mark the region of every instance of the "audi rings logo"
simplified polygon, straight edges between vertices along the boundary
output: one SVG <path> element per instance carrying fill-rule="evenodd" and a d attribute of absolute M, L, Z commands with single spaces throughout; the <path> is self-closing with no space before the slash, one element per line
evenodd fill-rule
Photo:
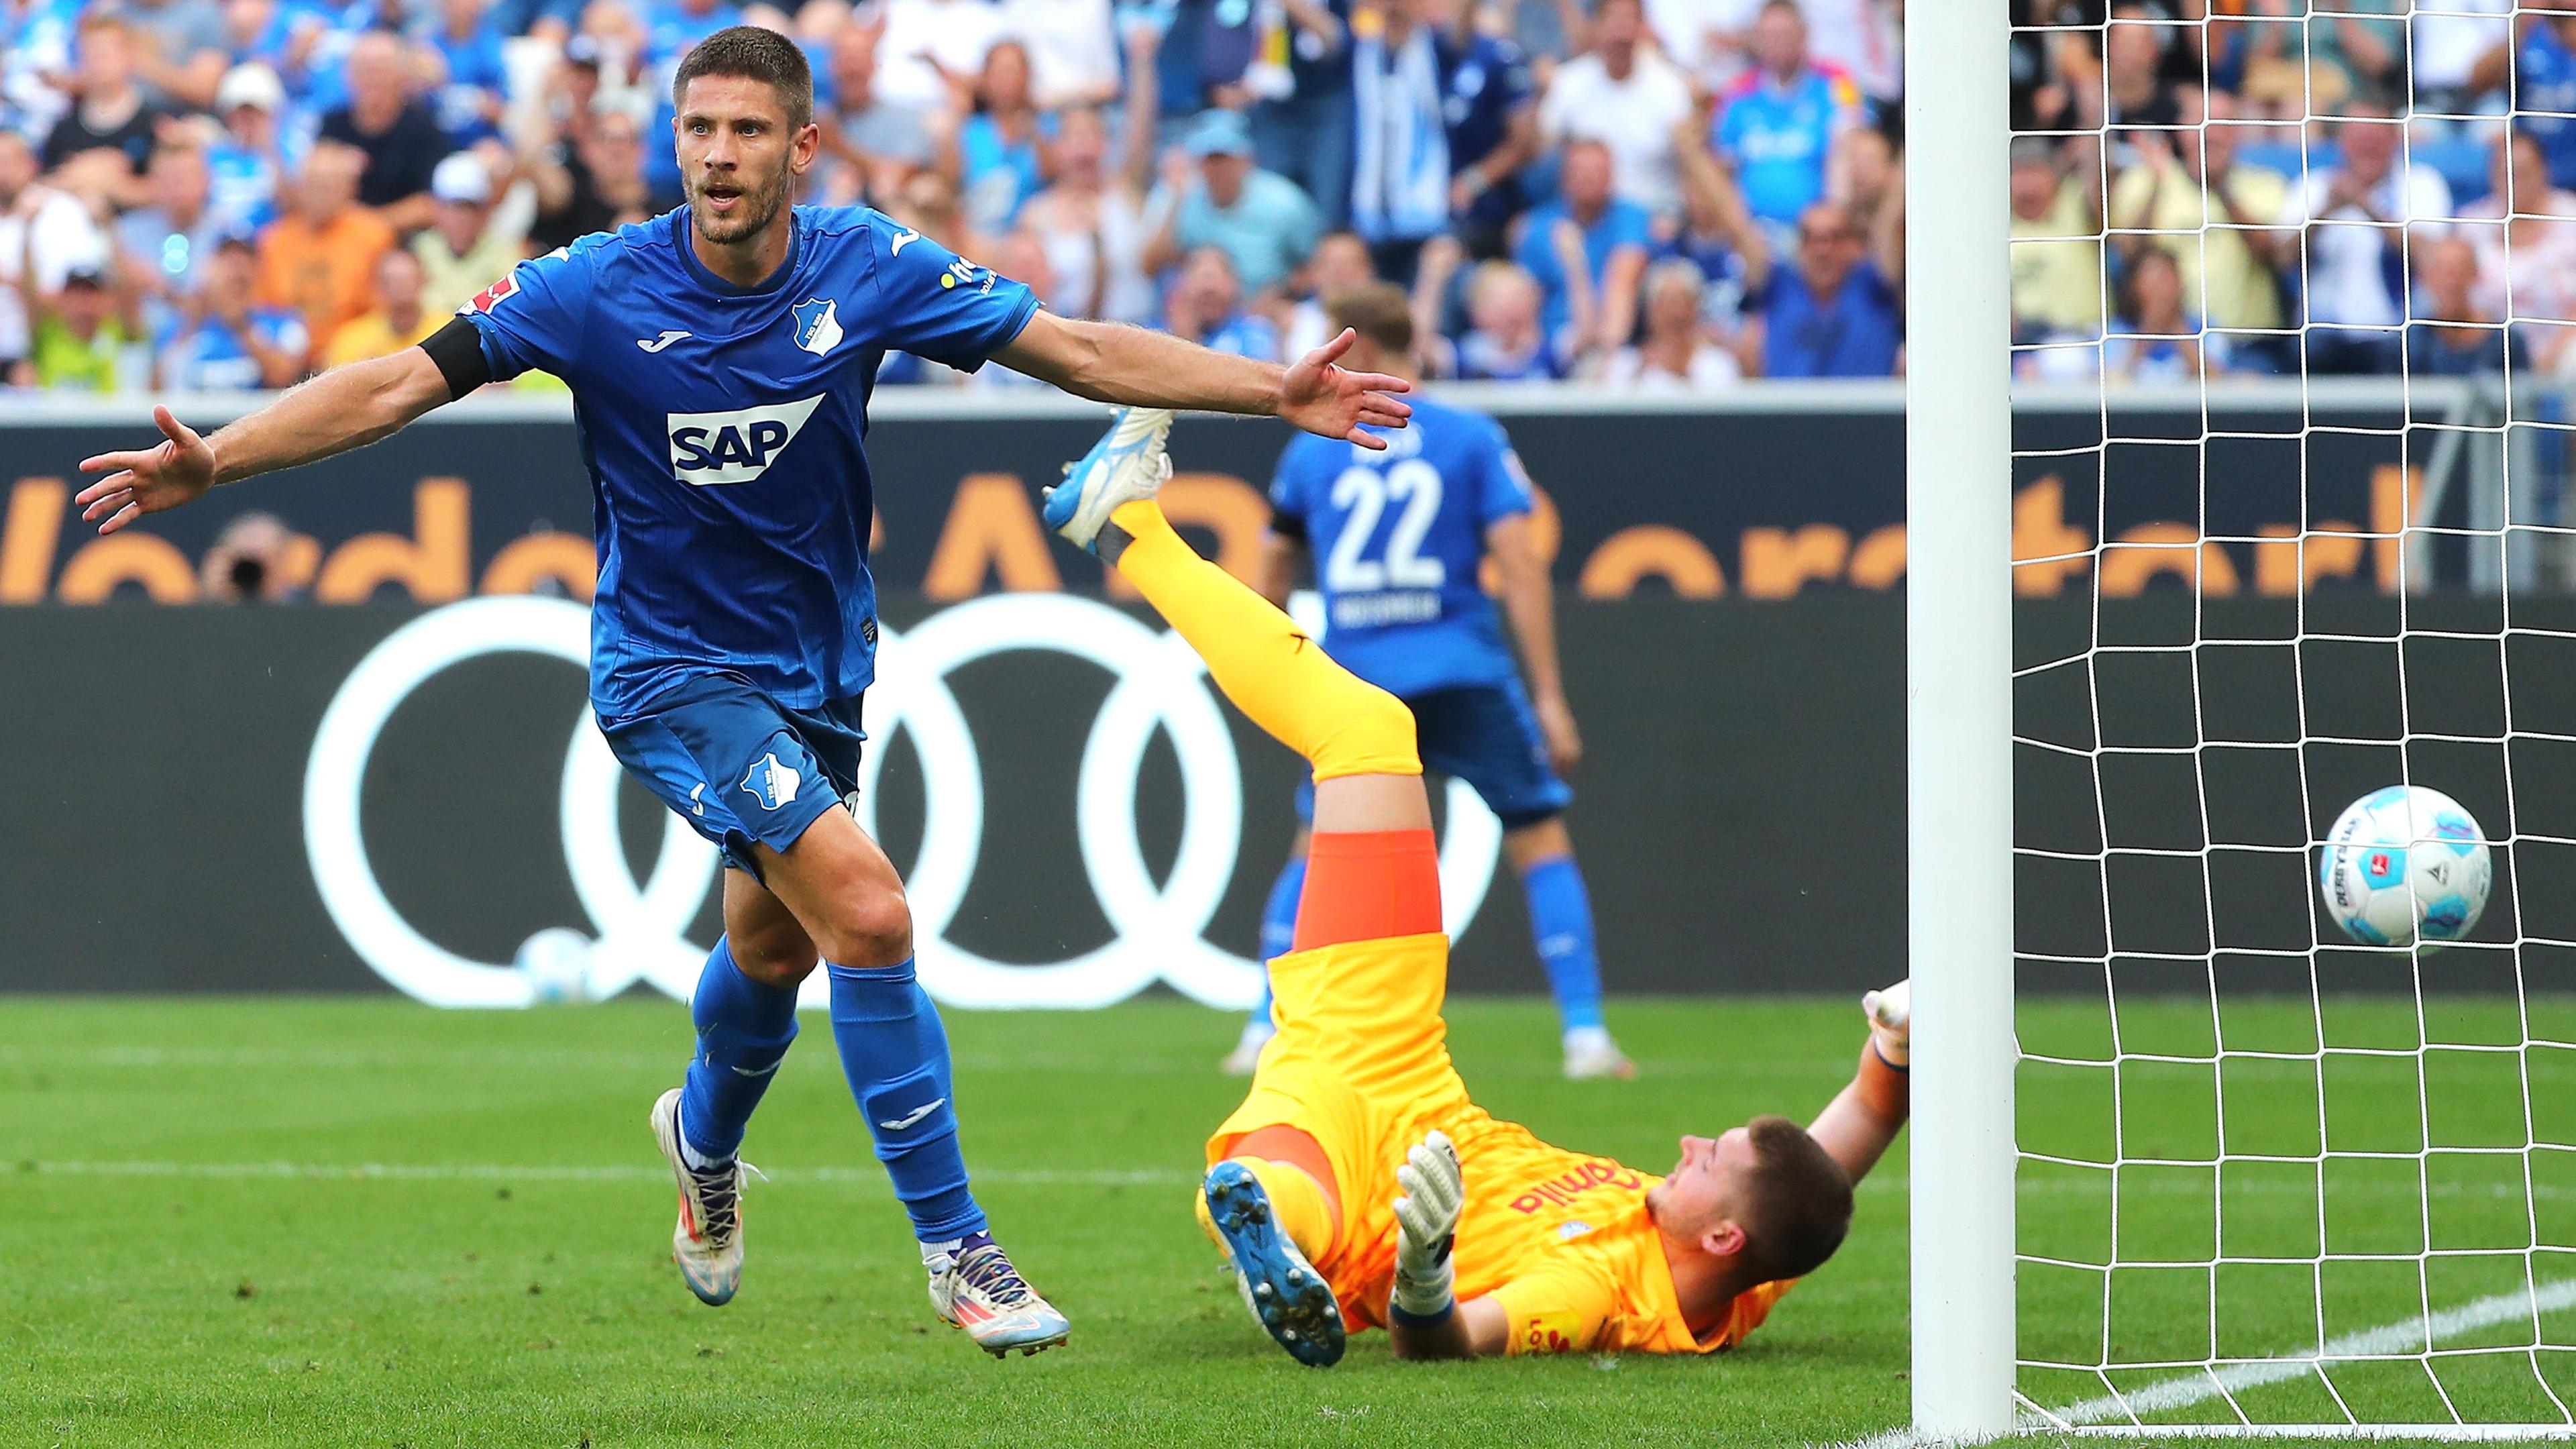
<path fill-rule="evenodd" d="M 868 715 L 877 746 L 864 753 L 857 819 L 875 834 L 875 782 L 894 732 L 910 732 L 924 772 L 925 816 L 920 849 L 907 880 L 922 982 L 943 1003 L 982 1008 L 1092 1008 L 1119 1002 L 1159 980 L 1210 1006 L 1242 1009 L 1258 996 L 1260 964 L 1209 943 L 1204 934 L 1241 860 L 1242 778 L 1232 739 L 1201 663 L 1184 642 L 1099 602 L 1070 595 L 1002 593 L 955 605 L 902 632 L 884 629 Z M 586 708 L 571 723 L 558 814 L 564 861 L 590 932 L 554 925 L 532 937 L 518 964 L 472 962 L 427 939 L 391 905 L 368 860 L 361 820 L 362 784 L 380 732 L 413 690 L 452 665 L 489 654 L 529 652 L 588 667 L 589 611 L 569 601 L 525 596 L 473 598 L 424 615 L 380 642 L 350 674 L 323 715 L 306 768 L 303 814 L 308 857 L 323 904 L 352 948 L 375 971 L 410 996 L 439 1006 L 521 1007 L 555 992 L 569 955 L 579 994 L 605 998 L 640 980 L 682 1001 L 691 995 L 708 947 L 685 938 L 719 875 L 720 855 L 675 815 L 666 815 L 660 849 L 644 881 L 635 880 L 618 834 L 619 767 Z M 946 677 L 976 659 L 1022 649 L 1066 653 L 1107 671 L 1116 680 L 1092 723 L 1076 775 L 1077 833 L 1085 876 L 1113 933 L 1108 943 L 1068 959 L 1031 965 L 994 961 L 947 939 L 977 867 L 988 819 L 976 736 Z M 1444 913 L 1453 937 L 1473 919 L 1490 884 L 1502 830 L 1473 792 L 1452 781 L 1442 859 Z M 1179 848 L 1168 880 L 1154 880 L 1136 829 L 1135 792 L 1148 743 L 1160 731 L 1177 755 L 1185 795 Z M 828 987 L 819 971 L 806 984 L 803 1006 L 825 1006 Z M 1265 842 L 1256 866 L 1273 864 Z"/>

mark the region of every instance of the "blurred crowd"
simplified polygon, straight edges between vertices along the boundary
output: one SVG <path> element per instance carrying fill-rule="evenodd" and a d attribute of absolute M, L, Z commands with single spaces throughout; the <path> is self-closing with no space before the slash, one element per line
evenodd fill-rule
<path fill-rule="evenodd" d="M 810 0 L 795 6 L 692 0 L 0 0 L 0 372 L 13 387 L 118 391 L 279 387 L 326 366 L 411 345 L 520 258 L 679 204 L 667 78 L 693 43 L 730 23 L 763 23 L 799 39 L 813 60 L 825 151 L 800 200 L 870 204 L 1037 289 L 1056 311 L 1154 325 L 1249 356 L 1289 357 L 1321 340 L 1325 299 L 1371 277 L 1410 287 L 1434 375 L 1517 380 L 1592 378 L 1672 390 L 1726 386 L 1745 376 L 1888 376 L 1901 362 L 1902 188 L 1894 126 L 1900 54 L 1894 0 Z M 968 381 L 898 356 L 885 380 L 938 385 Z M 972 385 L 1021 381 L 989 368 Z"/>
<path fill-rule="evenodd" d="M 12 387 L 135 391 L 263 388 L 415 342 L 520 258 L 679 204 L 667 78 L 691 45 L 726 24 L 763 23 L 797 38 L 813 59 L 825 149 L 801 200 L 869 204 L 1036 289 L 1058 312 L 1156 325 L 1234 353 L 1288 359 L 1322 339 L 1325 301 L 1371 278 L 1409 287 L 1432 376 L 1696 390 L 1756 377 L 1883 377 L 1903 371 L 1904 220 L 1900 0 L 805 0 L 796 7 L 703 0 L 0 0 L 0 372 Z M 2381 0 L 2014 0 L 2011 191 L 2017 368 L 2030 377 L 2158 378 L 2240 371 L 2395 372 L 2575 367 L 2576 15 L 2457 0 L 2432 13 Z M 1000 368 L 969 379 L 898 356 L 888 383 L 1012 386 Z"/>

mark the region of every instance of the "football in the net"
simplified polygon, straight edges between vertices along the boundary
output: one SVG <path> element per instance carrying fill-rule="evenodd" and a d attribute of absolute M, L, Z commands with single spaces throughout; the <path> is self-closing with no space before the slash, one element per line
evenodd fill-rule
<path fill-rule="evenodd" d="M 2350 805 L 2329 830 L 2319 868 L 2319 884 L 2328 913 L 2351 939 L 2370 945 L 2437 944 L 2461 939 L 2474 927 L 2488 899 L 2493 874 L 2489 848 L 2477 821 L 2451 797 L 2421 785 L 2381 788 Z"/>

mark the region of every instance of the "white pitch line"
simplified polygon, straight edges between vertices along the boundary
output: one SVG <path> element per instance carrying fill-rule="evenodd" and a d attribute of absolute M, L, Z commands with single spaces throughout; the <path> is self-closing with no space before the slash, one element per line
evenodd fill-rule
<path fill-rule="evenodd" d="M 325 1180 L 597 1182 L 666 1181 L 670 1169 L 642 1164 L 582 1165 L 512 1165 L 477 1163 L 362 1163 L 340 1164 L 294 1162 L 198 1163 L 167 1161 L 64 1161 L 32 1160 L 15 1164 L 16 1172 L 62 1176 L 211 1179 L 298 1179 Z M 970 1174 L 978 1182 L 1006 1185 L 1073 1185 L 1077 1186 L 1184 1185 L 1197 1181 L 1197 1175 L 1174 1169 L 1003 1169 L 976 1170 Z M 767 1170 L 762 1175 L 772 1182 L 809 1184 L 882 1183 L 886 1179 L 880 1169 L 823 1167 Z M 0 1161 L 0 1178 L 11 1169 Z"/>
<path fill-rule="evenodd" d="M 2514 1291 L 2497 1294 L 2425 1316 L 2418 1316 L 2332 1338 L 2317 1351 L 2234 1363 L 2161 1381 L 2123 1395 L 2107 1395 L 2046 1413 L 2022 1415 L 2016 1432 L 2028 1435 L 2117 1422 L 2182 1409 L 2245 1390 L 2302 1378 L 2334 1363 L 2379 1359 L 2412 1351 L 2483 1328 L 2576 1307 L 2576 1278 L 2541 1284 L 2536 1292 Z M 1849 1442 L 1836 1449 L 1917 1449 L 1948 1442 L 1905 1428 Z M 2263 1433 L 2258 1426 L 2203 1426 L 2198 1432 Z M 2188 1426 L 2139 1426 L 2140 1433 L 2164 1433 Z M 2334 1432 L 2368 1437 L 2371 1426 L 2355 1426 Z"/>

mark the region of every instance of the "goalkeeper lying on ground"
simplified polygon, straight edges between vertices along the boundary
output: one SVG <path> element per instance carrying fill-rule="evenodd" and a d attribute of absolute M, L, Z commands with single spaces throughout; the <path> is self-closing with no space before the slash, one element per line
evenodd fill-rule
<path fill-rule="evenodd" d="M 1683 1137 L 1679 1163 L 1662 1179 L 1602 1158 L 1556 1148 L 1474 1106 L 1448 1057 L 1441 1015 L 1446 965 L 1433 834 L 1410 715 L 1399 700 L 1345 672 L 1264 599 L 1191 551 L 1152 499 L 1171 467 L 1163 449 L 1171 414 L 1132 409 L 1048 497 L 1048 523 L 1116 566 L 1201 655 L 1220 688 L 1256 723 L 1310 760 L 1317 785 L 1312 855 L 1290 953 L 1270 964 L 1279 1033 L 1264 1051 L 1248 1097 L 1209 1140 L 1200 1221 L 1231 1255 L 1250 1308 L 1276 1341 L 1303 1364 L 1329 1365 L 1343 1354 L 1347 1323 L 1388 1326 L 1401 1358 L 1583 1350 L 1703 1353 L 1732 1346 L 1760 1324 L 1779 1297 L 1836 1251 L 1849 1224 L 1853 1183 L 1875 1163 L 1907 1119 L 1906 996 L 1902 985 L 1864 1000 L 1873 1033 L 1854 1079 L 1805 1131 L 1783 1117 L 1764 1116 L 1715 1138 Z"/>

